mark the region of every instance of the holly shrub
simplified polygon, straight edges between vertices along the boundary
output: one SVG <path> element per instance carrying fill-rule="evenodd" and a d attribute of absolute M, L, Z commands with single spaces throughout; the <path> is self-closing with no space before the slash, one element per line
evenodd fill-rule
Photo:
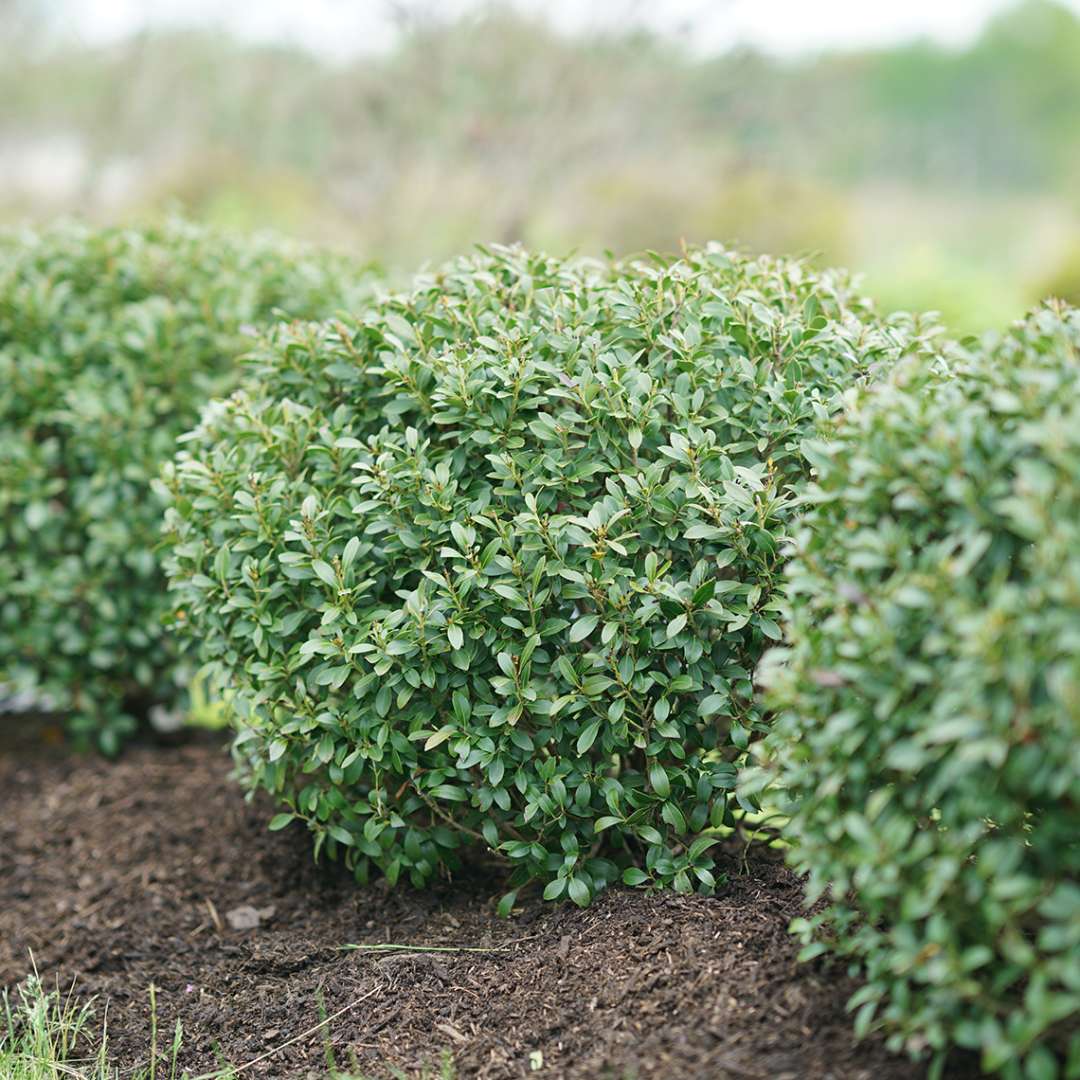
<path fill-rule="evenodd" d="M 176 702 L 175 651 L 162 640 L 161 616 L 168 601 L 154 549 L 160 540 L 161 505 L 151 494 L 149 480 L 175 451 L 175 438 L 194 424 L 207 397 L 230 390 L 238 376 L 237 356 L 251 346 L 244 324 L 265 322 L 279 307 L 292 316 L 328 315 L 349 298 L 337 283 L 344 277 L 340 260 L 317 259 L 269 240 L 239 240 L 173 221 L 158 228 L 97 230 L 75 224 L 0 234 L 0 684 L 34 693 L 51 708 L 70 714 L 74 730 L 111 752 L 151 707 Z"/>
<path fill-rule="evenodd" d="M 952 1044 L 981 1050 L 984 1068 L 1036 1080 L 1080 1073 L 1080 312 L 1047 306 L 959 369 L 905 361 L 883 383 L 860 395 L 826 441 L 806 447 L 818 473 L 807 494 L 789 568 L 790 642 L 761 667 L 780 715 L 765 745 L 769 775 L 787 798 L 795 865 L 808 873 L 809 899 L 824 905 L 797 926 L 813 953 L 828 949 L 862 962 L 867 982 L 851 1000 L 859 1031 L 884 1029 L 897 1049 L 945 1051 Z"/>
<path fill-rule="evenodd" d="M 316 834 L 316 848 L 343 855 L 362 881 L 373 867 L 422 886 L 470 840 L 496 850 L 513 867 L 502 911 L 526 881 L 582 905 L 613 879 L 709 891 L 715 884 L 709 829 L 728 818 L 737 762 L 763 723 L 750 678 L 763 647 L 779 638 L 777 589 L 792 494 L 808 472 L 799 442 L 844 390 L 921 341 L 922 329 L 903 318 L 880 321 L 840 273 L 815 273 L 799 262 L 746 259 L 717 248 L 605 266 L 496 248 L 450 265 L 348 324 L 279 328 L 257 356 L 253 387 L 212 409 L 164 480 L 176 612 L 232 694 L 239 717 L 238 751 L 253 787 L 267 788 L 285 804 L 273 827 L 301 818 Z"/>

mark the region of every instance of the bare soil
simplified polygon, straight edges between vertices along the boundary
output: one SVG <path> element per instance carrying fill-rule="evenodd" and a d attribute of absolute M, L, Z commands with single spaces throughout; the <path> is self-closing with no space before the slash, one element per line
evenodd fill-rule
<path fill-rule="evenodd" d="M 25 745 L 0 750 L 0 985 L 11 987 L 27 973 L 31 949 L 40 972 L 108 1002 L 109 1041 L 116 1063 L 123 1068 L 149 1060 L 149 985 L 157 987 L 159 1029 L 166 1044 L 178 1016 L 185 1030 L 181 1065 L 194 1073 L 258 1058 L 336 1012 L 333 1023 L 247 1068 L 243 1077 L 291 1078 L 325 1074 L 327 1040 L 342 1069 L 354 1058 L 371 1077 L 433 1065 L 448 1051 L 459 1078 L 552 1077 L 909 1080 L 923 1075 L 922 1068 L 888 1054 L 874 1038 L 855 1045 L 843 1004 L 855 986 L 840 967 L 800 963 L 785 926 L 801 909 L 800 881 L 773 858 L 729 853 L 726 884 L 714 899 L 610 890 L 587 910 L 526 899 L 508 921 L 494 915 L 502 883 L 490 868 L 426 891 L 358 886 L 336 867 L 313 865 L 307 834 L 297 827 L 269 834 L 266 805 L 246 803 L 228 776 L 232 764 L 219 740 L 200 738 L 176 746 L 137 746 L 116 763 Z M 343 951 L 347 943 L 455 946 L 491 951 L 426 953 Z M 235 930 L 238 909 L 255 908 L 258 926 Z"/>

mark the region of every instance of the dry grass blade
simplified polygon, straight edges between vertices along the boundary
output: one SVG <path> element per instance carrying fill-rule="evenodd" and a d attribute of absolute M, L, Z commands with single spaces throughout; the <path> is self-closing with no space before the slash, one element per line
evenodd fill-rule
<path fill-rule="evenodd" d="M 415 944 L 382 943 L 364 944 L 354 944 L 350 943 L 339 947 L 340 951 L 366 951 L 370 952 L 397 951 L 424 953 L 436 952 L 445 953 L 485 953 L 506 952 L 513 951 L 511 946 L 494 947 L 442 946 Z"/>

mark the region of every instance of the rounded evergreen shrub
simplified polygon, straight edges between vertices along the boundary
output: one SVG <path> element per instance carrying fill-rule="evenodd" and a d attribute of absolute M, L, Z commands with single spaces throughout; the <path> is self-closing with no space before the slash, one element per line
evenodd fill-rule
<path fill-rule="evenodd" d="M 807 494 L 788 572 L 790 644 L 771 654 L 761 670 L 780 715 L 765 745 L 772 778 L 788 799 L 794 864 L 809 875 L 809 900 L 824 903 L 797 926 L 812 953 L 828 949 L 861 962 L 867 981 L 851 1000 L 859 1030 L 884 1029 L 897 1049 L 944 1051 L 953 1044 L 980 1050 L 985 1068 L 1034 1079 L 1080 1074 L 1080 312 L 1048 306 L 956 370 L 909 362 L 855 401 L 826 442 L 807 447 L 818 473 Z"/>
<path fill-rule="evenodd" d="M 253 786 L 268 788 L 284 805 L 273 826 L 301 819 L 364 880 L 373 867 L 421 886 L 442 866 L 454 869 L 462 842 L 484 843 L 509 861 L 512 888 L 538 879 L 548 896 L 583 903 L 613 879 L 709 890 L 715 884 L 708 829 L 726 820 L 739 758 L 763 723 L 750 680 L 763 646 L 779 638 L 777 582 L 793 491 L 807 475 L 800 440 L 846 389 L 913 346 L 921 331 L 902 318 L 879 321 L 841 273 L 814 273 L 802 263 L 746 259 L 715 248 L 606 266 L 497 248 L 452 264 L 350 323 L 279 329 L 255 358 L 254 386 L 211 409 L 164 481 L 176 612 L 233 695 L 239 718 L 237 749 Z"/>
<path fill-rule="evenodd" d="M 74 224 L 0 234 L 0 681 L 8 690 L 31 690 L 51 708 L 71 714 L 74 729 L 110 752 L 148 709 L 177 699 L 174 650 L 163 641 L 161 619 L 168 600 L 154 550 L 160 541 L 161 504 L 151 495 L 150 482 L 211 395 L 229 391 L 237 383 L 237 356 L 252 345 L 246 325 L 267 322 L 278 308 L 294 317 L 325 316 L 347 299 L 339 285 L 343 267 L 266 240 L 238 240 L 176 221 L 156 228 L 98 230 Z"/>

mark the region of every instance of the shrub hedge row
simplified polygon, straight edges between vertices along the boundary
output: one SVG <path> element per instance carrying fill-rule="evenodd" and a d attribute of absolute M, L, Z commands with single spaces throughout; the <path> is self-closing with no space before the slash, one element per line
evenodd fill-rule
<path fill-rule="evenodd" d="M 1051 304 L 991 343 L 966 350 L 942 341 L 932 319 L 877 316 L 844 275 L 794 261 L 745 258 L 717 247 L 606 264 L 495 247 L 417 278 L 408 292 L 375 300 L 357 268 L 269 241 L 241 241 L 175 222 L 157 229 L 92 231 L 76 226 L 0 236 L 0 684 L 35 689 L 109 751 L 151 706 L 176 704 L 187 664 L 206 663 L 231 703 L 242 775 L 280 801 L 272 829 L 303 821 L 319 850 L 343 859 L 362 881 L 374 871 L 418 885 L 459 868 L 464 845 L 486 849 L 506 867 L 505 912 L 526 885 L 583 905 L 612 881 L 711 893 L 721 875 L 711 849 L 735 815 L 763 804 L 787 818 L 783 832 L 816 906 L 796 927 L 810 956 L 826 950 L 850 958 L 867 980 L 851 1002 L 859 1032 L 877 1029 L 913 1055 L 976 1047 L 987 1069 L 1030 1080 L 1080 1076 L 1080 314 Z"/>
<path fill-rule="evenodd" d="M 150 482 L 209 397 L 231 390 L 238 378 L 237 356 L 251 346 L 249 326 L 266 322 L 278 308 L 292 317 L 326 316 L 350 300 L 342 285 L 359 277 L 338 260 L 312 256 L 276 241 L 232 238 L 178 221 L 147 229 L 93 229 L 73 224 L 0 234 L 0 684 L 35 693 L 70 718 L 75 731 L 111 752 L 153 706 L 172 706 L 182 691 L 176 682 L 176 652 L 161 630 L 166 595 L 157 558 L 162 508 L 150 492 Z"/>

